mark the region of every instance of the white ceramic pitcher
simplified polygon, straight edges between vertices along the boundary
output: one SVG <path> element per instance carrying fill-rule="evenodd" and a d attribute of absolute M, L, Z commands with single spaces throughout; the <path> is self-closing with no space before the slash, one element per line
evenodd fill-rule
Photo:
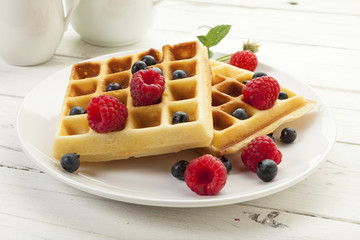
<path fill-rule="evenodd" d="M 94 45 L 105 46 L 122 46 L 132 44 L 142 39 L 151 25 L 153 20 L 153 6 L 162 1 L 160 0 L 83 0 L 76 9 L 70 23 L 74 29 L 81 37 L 84 41 Z M 74 0 L 66 0 L 65 3 L 67 8 L 73 5 Z"/>
<path fill-rule="evenodd" d="M 62 0 L 0 0 L 0 57 L 6 62 L 13 65 L 25 66 L 36 65 L 45 62 L 51 58 L 55 52 L 62 39 L 64 31 L 66 30 L 72 13 L 80 0 L 76 0 L 68 11 L 65 18 Z"/>

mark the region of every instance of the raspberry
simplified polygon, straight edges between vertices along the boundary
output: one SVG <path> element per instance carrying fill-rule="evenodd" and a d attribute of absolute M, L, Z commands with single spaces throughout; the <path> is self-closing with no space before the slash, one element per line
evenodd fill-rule
<path fill-rule="evenodd" d="M 245 166 L 250 170 L 254 172 L 256 172 L 258 163 L 266 159 L 270 159 L 274 161 L 277 165 L 281 163 L 282 154 L 277 148 L 277 146 L 275 142 L 268 136 L 267 135 L 263 135 L 258 137 L 254 139 L 243 149 L 241 154 L 241 158 Z"/>
<path fill-rule="evenodd" d="M 109 132 L 118 130 L 122 129 L 125 125 L 126 120 L 128 116 L 128 112 L 127 107 L 123 104 L 116 98 L 111 96 L 106 95 L 102 95 L 97 97 L 92 98 L 88 106 L 87 113 L 87 117 L 89 125 L 93 130 L 100 133 L 105 132 Z"/>
<path fill-rule="evenodd" d="M 165 88 L 165 82 L 164 78 L 160 73 L 155 70 L 151 69 L 147 69 L 145 70 L 141 70 L 133 74 L 132 79 L 130 83 L 130 91 L 134 106 L 142 106 L 154 104 L 158 102 L 161 98 Z"/>
<path fill-rule="evenodd" d="M 244 97 L 244 101 L 250 104 L 259 110 L 263 110 L 271 108 L 274 104 L 278 97 L 280 90 L 280 86 L 278 82 L 273 78 L 269 76 L 263 76 L 254 79 L 248 82 L 244 87 L 242 91 Z"/>
<path fill-rule="evenodd" d="M 256 69 L 258 62 L 258 60 L 256 56 L 253 52 L 249 51 L 245 50 L 247 51 L 242 50 L 244 51 L 239 51 L 234 53 L 231 57 L 229 63 L 230 64 L 237 67 L 251 71 L 253 71 Z"/>
<path fill-rule="evenodd" d="M 218 193 L 225 185 L 227 178 L 227 171 L 224 165 L 221 160 L 209 154 L 207 154 L 192 160 L 187 166 L 184 174 L 185 176 L 185 181 L 188 187 L 194 192 L 200 195 L 214 195 Z"/>
<path fill-rule="evenodd" d="M 245 69 L 250 71 L 254 71 L 256 68 L 258 64 L 258 60 L 255 54 L 260 46 L 256 42 L 252 42 L 248 41 L 243 44 L 243 50 L 241 51 L 235 52 L 231 57 L 229 63 L 230 64 L 237 67 Z"/>

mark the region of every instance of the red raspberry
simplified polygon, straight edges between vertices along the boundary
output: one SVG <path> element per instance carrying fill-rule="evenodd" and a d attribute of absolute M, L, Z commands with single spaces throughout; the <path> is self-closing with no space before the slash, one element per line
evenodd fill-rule
<path fill-rule="evenodd" d="M 273 78 L 269 76 L 263 76 L 254 79 L 248 82 L 243 88 L 242 93 L 244 97 L 244 101 L 250 104 L 259 110 L 263 110 L 271 108 L 274 104 L 278 97 L 280 90 L 280 86 L 278 82 Z"/>
<path fill-rule="evenodd" d="M 89 125 L 93 130 L 100 133 L 105 132 L 109 132 L 118 130 L 122 129 L 125 125 L 126 120 L 128 116 L 128 112 L 127 107 L 123 104 L 116 98 L 111 96 L 106 95 L 102 95 L 97 97 L 92 98 L 88 106 L 87 113 L 87 117 Z"/>
<path fill-rule="evenodd" d="M 239 51 L 234 53 L 231 57 L 229 63 L 230 64 L 237 67 L 251 71 L 254 71 L 256 68 L 258 64 L 258 60 L 256 56 L 253 52 L 247 50 L 243 51 Z"/>
<path fill-rule="evenodd" d="M 147 69 L 145 70 L 141 70 L 133 74 L 132 79 L 130 83 L 130 90 L 133 101 L 134 106 L 142 106 L 154 104 L 158 102 L 161 98 L 164 91 L 165 87 L 164 88 L 165 82 L 164 77 L 158 72 L 152 69 Z"/>
<path fill-rule="evenodd" d="M 221 160 L 209 154 L 207 154 L 192 160 L 187 166 L 184 174 L 186 183 L 189 188 L 194 192 L 200 195 L 214 195 L 218 193 L 225 185 L 227 178 L 227 171 L 224 165 Z"/>
<path fill-rule="evenodd" d="M 258 163 L 266 159 L 270 159 L 275 160 L 276 164 L 280 164 L 282 157 L 282 153 L 277 149 L 277 145 L 276 144 L 269 136 L 265 135 L 253 139 L 244 149 L 243 149 L 241 154 L 241 158 L 245 166 L 250 170 L 254 172 L 256 172 Z"/>

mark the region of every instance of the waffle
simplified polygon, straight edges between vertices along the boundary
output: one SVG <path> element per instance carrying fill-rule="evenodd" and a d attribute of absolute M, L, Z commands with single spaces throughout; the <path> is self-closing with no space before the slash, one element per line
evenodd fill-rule
<path fill-rule="evenodd" d="M 214 134 L 212 142 L 209 146 L 198 150 L 204 153 L 210 153 L 217 156 L 239 152 L 244 147 L 253 139 L 259 136 L 271 133 L 283 123 L 296 119 L 312 109 L 316 103 L 306 99 L 302 96 L 288 89 L 281 86 L 281 90 L 288 94 L 288 99 L 284 100 L 277 100 L 272 108 L 265 110 L 259 110 L 244 102 L 242 94 L 243 82 L 252 78 L 253 72 L 237 68 L 225 63 L 210 61 L 213 76 L 212 79 L 212 109 Z M 250 118 L 243 120 L 239 120 L 231 115 L 233 111 L 238 108 L 244 108 L 247 112 Z"/>
<path fill-rule="evenodd" d="M 79 153 L 81 162 L 97 162 L 175 152 L 185 149 L 209 146 L 213 136 L 211 112 L 211 71 L 207 55 L 207 49 L 198 42 L 192 42 L 180 43 L 172 46 L 168 45 L 163 46 L 162 51 L 152 49 L 136 54 L 99 61 L 84 62 L 73 65 L 70 77 L 58 123 L 53 146 L 53 155 L 57 160 L 67 153 Z M 129 85 L 132 77 L 131 66 L 145 55 L 152 55 L 157 61 L 156 67 L 162 69 L 165 80 L 165 90 L 160 102 L 154 105 L 135 107 L 132 102 Z M 111 95 L 127 106 L 129 114 L 124 130 L 107 133 L 97 133 L 89 127 L 86 114 L 69 116 L 70 109 L 74 106 L 81 106 L 86 110 L 89 102 L 92 98 L 100 95 Z M 190 122 L 176 124 L 172 124 L 172 115 L 178 111 L 185 111 L 189 116 Z M 178 69 L 187 71 L 188 77 L 183 79 L 172 80 L 172 72 Z M 117 82 L 123 87 L 119 90 L 106 92 L 106 85 L 112 82 Z"/>

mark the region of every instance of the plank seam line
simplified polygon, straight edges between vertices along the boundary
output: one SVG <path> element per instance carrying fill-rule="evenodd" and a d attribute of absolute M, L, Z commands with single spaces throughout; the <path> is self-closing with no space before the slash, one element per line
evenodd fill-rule
<path fill-rule="evenodd" d="M 308 217 L 321 218 L 327 220 L 343 222 L 360 225 L 360 221 L 354 220 L 338 217 L 332 217 L 320 214 L 318 214 L 303 212 L 294 211 L 277 209 L 268 207 L 263 207 L 255 205 L 249 204 L 239 203 L 234 205 L 241 205 L 250 207 L 254 207 L 269 210 L 283 212 L 291 214 L 295 214 Z"/>
<path fill-rule="evenodd" d="M 327 12 L 312 10 L 286 9 L 266 7 L 256 6 L 247 6 L 235 4 L 214 3 L 204 2 L 194 2 L 186 1 L 189 4 L 196 6 L 210 6 L 208 5 L 215 6 L 220 6 L 233 8 L 234 7 L 238 8 L 253 9 L 260 9 L 269 10 L 284 11 L 295 12 L 310 13 L 323 14 L 327 15 L 332 14 L 330 15 L 349 16 L 360 16 L 360 14 L 348 12 L 344 13 L 336 12 Z M 180 2 L 178 1 L 180 0 L 170 0 L 173 2 Z M 185 1 L 180 1 L 181 2 L 183 3 Z"/>
<path fill-rule="evenodd" d="M 113 239 L 117 239 L 119 240 L 122 238 L 119 238 L 102 234 L 102 233 L 93 232 L 80 229 L 78 229 L 64 225 L 61 225 L 59 224 L 46 221 L 38 220 L 40 219 L 35 219 L 28 217 L 21 216 L 7 213 L 2 212 L 4 213 L 0 213 L 1 215 L 5 215 L 13 217 L 15 217 L 31 221 L 34 221 L 47 224 L 52 225 L 63 228 L 67 229 L 71 229 L 76 231 L 83 232 L 95 235 L 99 235 L 102 237 L 106 236 L 105 237 Z M 0 224 L 3 226 L 8 226 L 6 225 Z"/>

